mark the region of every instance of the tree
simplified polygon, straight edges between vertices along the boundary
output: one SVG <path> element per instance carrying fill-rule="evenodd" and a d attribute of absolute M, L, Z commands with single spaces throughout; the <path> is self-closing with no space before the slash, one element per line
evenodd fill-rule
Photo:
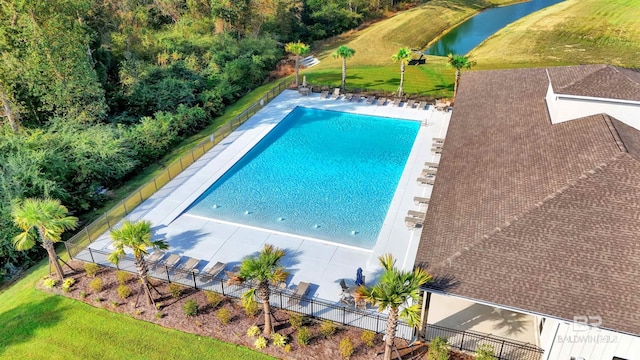
<path fill-rule="evenodd" d="M 420 321 L 420 287 L 433 279 L 425 270 L 417 268 L 412 271 L 403 271 L 395 268 L 395 260 L 391 254 L 386 254 L 378 258 L 384 270 L 379 281 L 371 288 L 367 288 L 363 285 L 356 290 L 356 301 L 363 299 L 375 306 L 377 305 L 379 313 L 389 308 L 389 313 L 385 335 L 385 349 L 384 360 L 390 360 L 399 317 L 407 321 L 410 326 L 418 326 Z M 408 304 L 409 299 L 414 301 L 413 305 Z"/>
<path fill-rule="evenodd" d="M 149 255 L 148 248 L 164 250 L 168 248 L 168 244 L 162 240 L 153 241 L 151 234 L 151 222 L 145 221 L 132 222 L 126 219 L 120 228 L 112 230 L 111 235 L 115 249 L 108 257 L 109 261 L 117 265 L 121 258 L 125 257 L 125 247 L 133 251 L 134 260 L 140 281 L 145 292 L 147 305 L 152 305 L 153 301 L 148 280 L 148 267 L 143 255 Z"/>
<path fill-rule="evenodd" d="M 302 42 L 298 41 L 299 42 L 290 42 L 285 45 L 285 51 L 294 55 L 296 60 L 295 65 L 295 83 L 297 87 L 299 83 L 299 65 L 300 57 L 310 51 L 310 47 Z"/>
<path fill-rule="evenodd" d="M 252 280 L 257 283 L 256 287 L 249 290 L 244 294 L 244 299 L 247 304 L 255 301 L 256 291 L 263 303 L 263 310 L 265 318 L 264 334 L 270 335 L 272 330 L 271 315 L 269 300 L 270 296 L 270 284 L 275 285 L 285 281 L 289 274 L 280 263 L 280 262 L 285 255 L 285 251 L 266 243 L 262 250 L 255 256 L 245 258 L 242 262 L 239 274 L 237 280 L 241 282 Z"/>
<path fill-rule="evenodd" d="M 399 87 L 397 91 L 397 96 L 401 97 L 403 94 L 403 87 L 405 67 L 412 55 L 411 51 L 408 47 L 404 47 L 399 50 L 396 54 L 392 55 L 392 62 L 400 62 L 400 71 L 401 75 Z"/>
<path fill-rule="evenodd" d="M 47 198 L 43 199 L 33 198 L 28 198 L 21 202 L 15 203 L 12 209 L 12 215 L 14 222 L 23 232 L 15 236 L 13 240 L 14 246 L 21 251 L 31 249 L 35 244 L 37 238 L 41 241 L 48 254 L 50 262 L 53 265 L 60 280 L 64 279 L 64 273 L 60 264 L 53 243 L 61 241 L 61 234 L 66 230 L 73 229 L 76 227 L 78 219 L 70 215 L 69 217 L 67 208 L 61 204 L 59 200 Z"/>
<path fill-rule="evenodd" d="M 473 66 L 476 65 L 476 61 L 471 61 L 468 56 L 463 56 L 458 54 L 454 55 L 451 53 L 449 53 L 448 58 L 448 66 L 456 69 L 454 88 L 454 93 L 453 98 L 455 99 L 460 79 L 461 69 L 469 69 Z"/>
<path fill-rule="evenodd" d="M 355 50 L 344 45 L 342 45 L 331 55 L 335 58 L 342 58 L 342 82 L 341 86 L 343 90 L 346 88 L 346 60 L 350 58 L 355 54 Z"/>

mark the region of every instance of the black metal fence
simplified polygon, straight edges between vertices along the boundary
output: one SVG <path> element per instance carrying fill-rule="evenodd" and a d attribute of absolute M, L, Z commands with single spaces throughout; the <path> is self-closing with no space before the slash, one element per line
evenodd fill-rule
<path fill-rule="evenodd" d="M 320 319 L 330 320 L 343 325 L 355 327 L 381 333 L 385 331 L 386 327 L 387 316 L 374 310 L 363 310 L 323 300 L 296 296 L 291 290 L 272 287 L 272 293 L 269 301 L 271 306 L 293 312 Z M 176 267 L 168 267 L 161 262 L 149 262 L 149 271 L 152 278 L 205 290 L 212 291 L 235 298 L 242 298 L 243 293 L 251 288 L 251 284 L 228 284 L 223 271 L 215 276 L 209 276 L 192 271 L 186 271 L 179 268 L 180 264 Z M 75 255 L 75 259 L 95 263 L 99 265 L 112 267 L 138 274 L 132 257 L 127 257 L 121 260 L 117 267 L 107 260 L 109 252 L 88 248 Z M 398 322 L 397 337 L 409 340 L 413 337 L 414 332 L 412 327 L 403 322 Z"/>
<path fill-rule="evenodd" d="M 428 342 L 438 337 L 447 339 L 452 348 L 467 351 L 474 351 L 484 344 L 490 345 L 494 351 L 494 355 L 500 360 L 540 360 L 543 350 L 536 346 L 531 344 L 516 341 L 487 334 L 480 333 L 468 330 L 464 331 L 446 328 L 434 325 L 427 325 L 425 333 L 425 337 Z"/>
<path fill-rule="evenodd" d="M 328 320 L 345 325 L 382 333 L 386 330 L 387 316 L 372 309 L 364 310 L 324 300 L 295 296 L 291 290 L 273 287 L 270 299 L 270 305 L 274 307 L 316 318 Z M 495 356 L 500 360 L 540 360 L 543 350 L 534 345 L 478 332 L 457 330 L 430 324 L 426 326 L 425 340 L 430 341 L 439 336 L 447 339 L 452 348 L 467 351 L 474 351 L 483 344 L 488 344 L 493 347 Z M 243 293 L 251 288 L 251 284 L 228 284 L 224 270 L 214 276 L 208 276 L 197 271 L 186 271 L 180 268 L 180 263 L 172 267 L 167 266 L 161 261 L 148 263 L 151 277 L 172 283 L 178 283 L 182 285 L 215 292 L 235 298 L 242 298 Z M 127 256 L 116 266 L 108 261 L 109 252 L 87 248 L 75 255 L 76 259 L 104 266 L 115 267 L 121 270 L 137 273 L 133 258 Z M 396 336 L 406 340 L 414 339 L 414 329 L 404 322 L 399 321 Z"/>

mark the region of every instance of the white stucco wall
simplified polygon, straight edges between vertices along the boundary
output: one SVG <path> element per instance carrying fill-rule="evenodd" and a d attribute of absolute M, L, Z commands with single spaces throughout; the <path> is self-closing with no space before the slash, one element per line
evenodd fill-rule
<path fill-rule="evenodd" d="M 541 347 L 545 350 L 542 360 L 567 360 L 583 358 L 585 360 L 612 360 L 614 356 L 628 360 L 640 360 L 640 337 L 623 334 L 594 327 L 546 318 L 540 337 Z"/>

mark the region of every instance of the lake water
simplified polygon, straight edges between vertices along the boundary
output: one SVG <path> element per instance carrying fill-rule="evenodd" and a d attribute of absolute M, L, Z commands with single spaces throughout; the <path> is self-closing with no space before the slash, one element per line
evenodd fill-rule
<path fill-rule="evenodd" d="M 558 3 L 565 0 L 533 0 L 513 5 L 488 9 L 483 11 L 459 25 L 441 38 L 424 52 L 429 55 L 447 56 L 449 53 L 458 54 L 466 54 L 494 33 L 511 23 L 527 15 L 544 8 Z"/>

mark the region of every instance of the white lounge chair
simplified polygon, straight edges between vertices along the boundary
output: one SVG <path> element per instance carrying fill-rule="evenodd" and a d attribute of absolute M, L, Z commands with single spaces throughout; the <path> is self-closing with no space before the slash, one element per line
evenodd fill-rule
<path fill-rule="evenodd" d="M 437 169 L 426 168 L 428 169 L 422 169 L 422 175 L 425 176 L 435 176 L 437 173 Z"/>
<path fill-rule="evenodd" d="M 310 286 L 310 284 L 305 282 L 300 282 L 291 296 L 288 302 L 288 305 L 299 305 L 301 300 L 306 294 Z"/>
<path fill-rule="evenodd" d="M 417 178 L 417 180 L 418 184 L 423 185 L 434 185 L 435 180 L 432 178 Z"/>
<path fill-rule="evenodd" d="M 366 99 L 366 103 L 369 104 L 373 104 L 373 103 L 375 100 L 375 96 L 370 96 Z"/>
<path fill-rule="evenodd" d="M 406 217 L 405 219 L 405 223 L 409 229 L 412 229 L 418 227 L 422 227 L 423 223 L 423 219 L 421 219 L 413 217 Z"/>
<path fill-rule="evenodd" d="M 199 272 L 196 268 L 200 261 L 200 259 L 196 259 L 194 258 L 188 257 L 186 261 L 181 264 L 177 269 L 179 269 L 181 274 L 183 278 L 186 278 L 190 273 Z"/>
<path fill-rule="evenodd" d="M 207 279 L 211 278 L 211 279 L 215 277 L 225 269 L 226 265 L 225 263 L 219 262 L 214 263 L 216 264 L 211 264 L 203 269 L 202 274 L 203 277 Z"/>
<path fill-rule="evenodd" d="M 386 98 L 378 98 L 376 104 L 379 106 L 385 105 L 385 104 L 387 100 Z"/>
<path fill-rule="evenodd" d="M 445 140 L 444 138 L 437 138 L 435 137 L 432 139 L 434 144 L 435 143 L 443 144 Z"/>
<path fill-rule="evenodd" d="M 428 205 L 430 200 L 430 198 L 424 197 L 420 197 L 416 196 L 415 198 L 414 196 L 414 201 L 416 205 Z"/>
<path fill-rule="evenodd" d="M 326 91 L 322 91 L 320 95 L 320 98 L 323 99 L 324 99 L 328 98 L 329 94 L 329 92 L 325 90 Z"/>
<path fill-rule="evenodd" d="M 425 212 L 422 212 L 413 210 L 409 210 L 408 212 L 408 216 L 420 219 L 424 219 L 425 217 Z"/>
<path fill-rule="evenodd" d="M 337 100 L 340 95 L 340 88 L 335 88 L 333 94 L 332 93 L 331 98 L 335 100 L 336 98 Z"/>
<path fill-rule="evenodd" d="M 433 162 L 425 162 L 425 166 L 428 167 L 432 168 L 437 169 L 439 165 L 439 163 Z"/>

